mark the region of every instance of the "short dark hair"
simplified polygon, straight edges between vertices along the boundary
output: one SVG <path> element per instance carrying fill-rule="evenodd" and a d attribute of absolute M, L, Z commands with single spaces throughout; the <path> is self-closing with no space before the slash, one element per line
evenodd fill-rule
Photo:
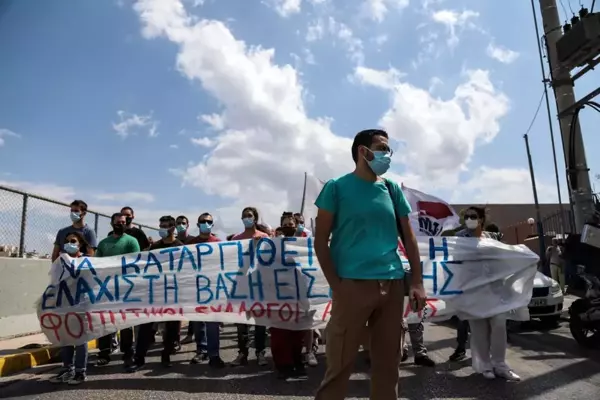
<path fill-rule="evenodd" d="M 374 135 L 375 136 L 382 136 L 389 139 L 388 133 L 383 130 L 377 129 L 366 129 L 368 130 L 363 130 L 356 134 L 352 146 L 351 150 L 353 159 L 356 164 L 358 161 L 358 150 L 359 146 L 364 146 L 368 148 L 372 145 Z"/>
<path fill-rule="evenodd" d="M 132 207 L 128 206 L 124 206 L 126 207 L 122 207 L 121 212 L 122 214 L 124 210 L 128 210 L 131 211 L 131 214 L 134 215 L 134 211 Z"/>
<path fill-rule="evenodd" d="M 295 220 L 295 214 L 292 212 L 283 212 L 280 218 L 280 225 L 283 225 L 283 221 L 288 218 L 294 218 Z"/>
<path fill-rule="evenodd" d="M 178 220 L 185 219 L 187 225 L 188 223 L 189 225 L 189 220 L 186 216 L 182 215 L 179 216 L 175 219 Z"/>
<path fill-rule="evenodd" d="M 176 222 L 175 218 L 170 215 L 166 215 L 168 216 L 163 216 L 159 219 L 159 223 L 168 223 L 170 226 L 174 226 Z"/>
<path fill-rule="evenodd" d="M 203 217 L 211 216 L 210 217 L 212 218 L 213 217 L 210 213 L 206 212 L 205 212 L 201 214 L 200 214 L 198 218 L 199 219 Z"/>
<path fill-rule="evenodd" d="M 469 207 L 465 209 L 465 215 L 469 210 L 473 210 L 477 215 L 480 220 L 484 223 L 485 223 L 486 219 L 486 209 L 483 207 L 473 206 L 469 206 Z"/>
<path fill-rule="evenodd" d="M 72 207 L 77 207 L 82 211 L 86 212 L 88 208 L 88 207 L 87 203 L 82 200 L 75 200 L 69 205 Z"/>
<path fill-rule="evenodd" d="M 122 217 L 125 215 L 120 212 L 119 212 L 112 214 L 111 219 L 111 224 L 114 223 L 115 219 L 121 217 Z"/>
<path fill-rule="evenodd" d="M 231 234 L 226 237 L 227 241 L 231 241 L 232 239 L 235 235 L 236 234 Z"/>
<path fill-rule="evenodd" d="M 496 224 L 492 223 L 491 223 L 487 225 L 485 229 L 486 231 L 496 233 L 500 233 L 500 229 L 499 228 Z"/>

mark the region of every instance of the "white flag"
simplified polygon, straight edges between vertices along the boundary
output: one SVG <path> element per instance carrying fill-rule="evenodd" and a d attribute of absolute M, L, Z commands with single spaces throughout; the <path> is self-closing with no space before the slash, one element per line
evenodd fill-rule
<path fill-rule="evenodd" d="M 440 236 L 444 231 L 454 229 L 460 226 L 460 217 L 450 205 L 441 199 L 402 185 L 402 190 L 413 211 L 410 217 L 411 223 L 416 236 Z"/>

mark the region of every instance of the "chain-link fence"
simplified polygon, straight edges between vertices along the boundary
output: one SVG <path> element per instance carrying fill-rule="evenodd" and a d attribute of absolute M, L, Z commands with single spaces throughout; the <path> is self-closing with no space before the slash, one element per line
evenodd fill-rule
<path fill-rule="evenodd" d="M 7 256 L 50 257 L 58 230 L 68 225 L 69 221 L 68 217 L 70 208 L 69 204 L 0 185 L 0 255 Z M 110 215 L 88 210 L 86 217 L 86 223 L 95 230 L 99 240 L 107 236 L 110 230 Z M 140 224 L 135 224 L 149 236 L 156 231 L 156 228 Z"/>

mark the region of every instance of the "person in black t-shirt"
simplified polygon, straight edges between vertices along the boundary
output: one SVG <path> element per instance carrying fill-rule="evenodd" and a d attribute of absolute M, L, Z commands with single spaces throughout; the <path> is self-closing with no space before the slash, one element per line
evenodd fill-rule
<path fill-rule="evenodd" d="M 128 372 L 135 372 L 145 365 L 145 357 L 154 337 L 153 323 L 147 323 L 140 326 L 136 345 L 136 349 L 134 363 L 128 368 Z M 159 221 L 159 235 L 161 239 L 150 246 L 149 251 L 167 248 L 183 246 L 182 242 L 176 238 L 176 226 L 175 219 L 171 216 L 162 216 Z M 179 339 L 180 321 L 169 321 L 165 323 L 165 329 L 163 339 L 163 349 L 161 357 L 161 364 L 165 367 L 171 367 L 170 355 L 174 353 L 176 343 Z"/>
<path fill-rule="evenodd" d="M 141 251 L 145 251 L 149 249 L 150 243 L 145 233 L 140 228 L 133 226 L 134 212 L 132 208 L 128 206 L 121 208 L 121 212 L 126 218 L 126 226 L 125 233 L 133 237 L 137 240 L 140 247 Z M 108 236 L 112 235 L 112 230 L 108 235 Z"/>

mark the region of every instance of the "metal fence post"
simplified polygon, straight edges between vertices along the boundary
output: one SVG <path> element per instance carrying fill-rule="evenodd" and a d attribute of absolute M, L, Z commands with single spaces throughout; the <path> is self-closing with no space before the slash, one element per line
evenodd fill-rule
<path fill-rule="evenodd" d="M 94 213 L 95 214 L 94 225 L 94 229 L 97 237 L 98 233 L 99 217 L 99 215 L 98 213 Z"/>
<path fill-rule="evenodd" d="M 28 201 L 29 195 L 24 193 L 23 198 L 22 208 L 21 223 L 20 231 L 19 248 L 19 257 L 22 258 L 25 253 L 25 235 L 26 231 L 27 215 Z"/>

